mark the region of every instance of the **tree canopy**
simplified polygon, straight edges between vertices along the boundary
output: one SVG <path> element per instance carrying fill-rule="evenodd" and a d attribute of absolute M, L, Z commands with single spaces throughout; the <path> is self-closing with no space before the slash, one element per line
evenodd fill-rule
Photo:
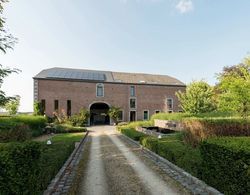
<path fill-rule="evenodd" d="M 184 112 L 189 113 L 196 114 L 210 112 L 215 110 L 216 106 L 215 107 L 215 102 L 213 98 L 214 93 L 213 91 L 213 87 L 212 87 L 204 81 L 194 81 L 188 85 L 185 92 L 180 92 L 182 91 L 177 92 L 176 94 L 180 102 L 182 108 Z"/>
<path fill-rule="evenodd" d="M 228 67 L 224 67 L 223 72 L 218 75 L 218 79 L 219 83 L 217 84 L 218 94 L 218 106 L 220 110 L 225 111 L 231 111 L 238 112 L 243 116 L 247 116 L 250 112 L 250 57 L 246 57 L 248 58 L 244 59 L 243 63 L 236 65 Z"/>
<path fill-rule="evenodd" d="M 7 28 L 5 27 L 6 21 L 6 20 L 3 16 L 3 4 L 9 1 L 7 0 L 0 0 L 0 50 L 5 54 L 8 49 L 12 49 L 14 45 L 17 41 L 17 40 L 12 34 L 8 32 Z"/>

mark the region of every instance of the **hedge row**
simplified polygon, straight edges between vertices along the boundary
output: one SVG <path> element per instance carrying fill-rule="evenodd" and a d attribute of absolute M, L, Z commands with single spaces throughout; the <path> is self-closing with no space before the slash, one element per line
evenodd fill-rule
<path fill-rule="evenodd" d="M 200 171 L 199 169 L 201 162 L 199 150 L 197 149 L 192 148 L 184 143 L 182 140 L 182 134 L 177 134 L 160 139 L 158 139 L 154 137 L 146 135 L 133 129 L 123 128 L 119 130 L 125 135 L 136 141 L 140 141 L 140 144 L 159 155 L 167 159 L 178 166 L 189 172 L 195 176 L 199 177 L 200 175 Z"/>
<path fill-rule="evenodd" d="M 213 136 L 250 136 L 250 119 L 234 118 L 189 118 L 182 121 L 184 129 L 190 134 L 192 135 L 193 139 L 197 140 L 197 142 Z"/>
<path fill-rule="evenodd" d="M 74 133 L 81 132 L 85 132 L 88 130 L 84 127 L 77 127 L 67 124 L 57 124 L 53 129 L 54 133 Z"/>
<path fill-rule="evenodd" d="M 221 191 L 226 194 L 230 194 L 234 195 L 241 194 L 250 194 L 250 137 L 224 137 L 222 138 L 215 138 L 209 139 L 205 141 L 201 144 L 202 167 L 202 178 L 205 182 Z"/>
<path fill-rule="evenodd" d="M 82 134 L 80 135 L 68 134 L 64 134 L 53 137 L 52 141 L 52 145 L 47 145 L 43 142 L 25 142 L 19 143 L 15 142 L 7 143 L 0 143 L 0 194 L 42 194 L 47 187 L 50 182 L 55 176 L 74 149 L 75 145 L 74 142 L 78 141 L 82 138 Z"/>
<path fill-rule="evenodd" d="M 200 177 L 200 171 L 201 159 L 199 149 L 196 149 L 192 148 L 184 143 L 183 142 L 180 137 L 182 135 L 178 134 L 177 135 L 173 135 L 165 138 L 159 139 L 156 138 L 151 136 L 145 137 L 143 137 L 140 141 L 141 145 L 142 145 L 152 151 L 173 163 L 182 168 L 193 175 L 197 177 Z"/>
<path fill-rule="evenodd" d="M 46 125 L 47 121 L 45 117 L 40 116 L 22 115 L 18 115 L 20 116 L 10 117 L 0 117 L 0 142 L 17 141 L 21 141 L 29 139 L 31 137 L 35 137 L 40 135 L 43 133 L 43 129 Z"/>
<path fill-rule="evenodd" d="M 29 194 L 29 192 L 34 192 L 35 195 L 37 191 L 35 190 L 39 188 L 39 181 L 37 177 L 38 173 L 39 175 L 38 165 L 41 154 L 41 144 L 33 142 L 26 142 L 24 143 L 20 143 L 0 144 L 0 168 L 1 166 L 0 173 L 0 194 Z"/>
<path fill-rule="evenodd" d="M 136 131 L 137 130 L 126 128 L 121 128 L 120 131 L 121 133 L 136 141 L 140 141 L 140 139 L 141 139 L 146 136 L 148 136 L 144 134 L 144 133 Z"/>

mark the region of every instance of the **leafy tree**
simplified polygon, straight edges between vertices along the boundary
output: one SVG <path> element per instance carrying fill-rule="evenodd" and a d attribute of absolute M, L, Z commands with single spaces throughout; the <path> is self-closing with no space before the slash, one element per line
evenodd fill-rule
<path fill-rule="evenodd" d="M 9 1 L 7 0 L 0 0 L 0 50 L 5 54 L 7 49 L 12 49 L 14 45 L 17 41 L 17 39 L 13 37 L 13 35 L 9 33 L 7 29 L 5 27 L 6 20 L 3 16 L 3 4 Z"/>
<path fill-rule="evenodd" d="M 3 4 L 9 1 L 7 0 L 0 0 L 0 51 L 4 52 L 5 54 L 7 49 L 12 49 L 14 45 L 16 42 L 16 38 L 15 38 L 9 33 L 8 32 L 4 26 L 6 21 L 5 22 L 5 18 L 3 18 Z M 2 107 L 9 101 L 15 99 L 14 97 L 6 97 L 6 95 L 1 89 L 1 87 L 3 83 L 3 79 L 9 75 L 10 74 L 14 72 L 16 73 L 20 71 L 20 70 L 17 69 L 3 68 L 1 64 L 0 65 L 0 107 Z"/>
<path fill-rule="evenodd" d="M 218 75 L 218 77 L 219 83 L 217 84 L 218 92 L 219 92 L 218 97 L 218 106 L 219 110 L 226 111 L 231 111 L 238 112 L 242 115 L 240 116 L 246 117 L 250 112 L 250 57 L 247 57 L 242 64 L 235 65 L 230 67 L 224 67 L 223 72 Z"/>
<path fill-rule="evenodd" d="M 213 97 L 214 93 L 213 91 L 213 87 L 212 87 L 204 81 L 194 81 L 188 85 L 185 92 L 180 92 L 182 91 L 177 92 L 176 94 L 180 102 L 182 108 L 184 112 L 188 113 L 195 114 L 210 112 L 215 110 L 215 103 Z"/>
<path fill-rule="evenodd" d="M 16 99 L 13 99 L 6 103 L 5 108 L 8 112 L 10 115 L 14 115 L 17 114 L 19 106 L 20 106 L 20 96 L 18 95 L 14 98 Z"/>
<path fill-rule="evenodd" d="M 6 96 L 5 92 L 1 90 L 1 89 L 3 82 L 4 78 L 8 76 L 9 74 L 13 73 L 17 73 L 21 70 L 16 69 L 4 68 L 0 65 L 0 107 L 4 107 L 5 104 L 9 101 L 15 99 L 15 97 L 10 97 Z"/>
<path fill-rule="evenodd" d="M 34 110 L 34 113 L 32 114 L 37 115 L 42 115 L 42 107 L 41 102 L 37 101 L 35 101 L 33 106 Z"/>
<path fill-rule="evenodd" d="M 108 112 L 108 115 L 111 117 L 115 124 L 119 123 L 118 122 L 119 117 L 121 110 L 119 107 L 111 106 Z"/>

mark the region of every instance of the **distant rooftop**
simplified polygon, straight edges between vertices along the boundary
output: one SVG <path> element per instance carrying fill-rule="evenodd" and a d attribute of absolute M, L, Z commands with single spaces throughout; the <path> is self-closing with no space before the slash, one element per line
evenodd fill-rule
<path fill-rule="evenodd" d="M 105 71 L 93 70 L 81 69 L 59 68 L 50 68 L 52 69 L 47 69 L 43 70 L 33 78 L 37 79 L 41 79 L 60 80 L 74 80 L 81 81 L 104 82 L 121 83 L 142 84 L 148 84 L 157 85 L 155 84 L 164 85 L 182 85 L 182 86 L 186 85 L 177 79 L 166 75 L 158 75 L 139 73 L 129 73 L 119 72 Z"/>

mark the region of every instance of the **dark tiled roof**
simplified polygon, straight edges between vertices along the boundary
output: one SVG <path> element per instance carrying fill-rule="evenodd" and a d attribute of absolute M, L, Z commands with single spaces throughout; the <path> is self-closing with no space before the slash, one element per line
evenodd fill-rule
<path fill-rule="evenodd" d="M 50 68 L 52 69 L 47 69 L 43 70 L 33 78 L 40 79 L 49 79 L 72 80 L 92 81 L 99 82 L 104 82 L 127 83 L 142 84 L 167 85 L 184 85 L 182 86 L 186 85 L 177 79 L 166 75 L 158 75 L 139 73 L 126 73 L 120 72 L 104 71 L 92 70 L 80 69 L 58 68 Z"/>

